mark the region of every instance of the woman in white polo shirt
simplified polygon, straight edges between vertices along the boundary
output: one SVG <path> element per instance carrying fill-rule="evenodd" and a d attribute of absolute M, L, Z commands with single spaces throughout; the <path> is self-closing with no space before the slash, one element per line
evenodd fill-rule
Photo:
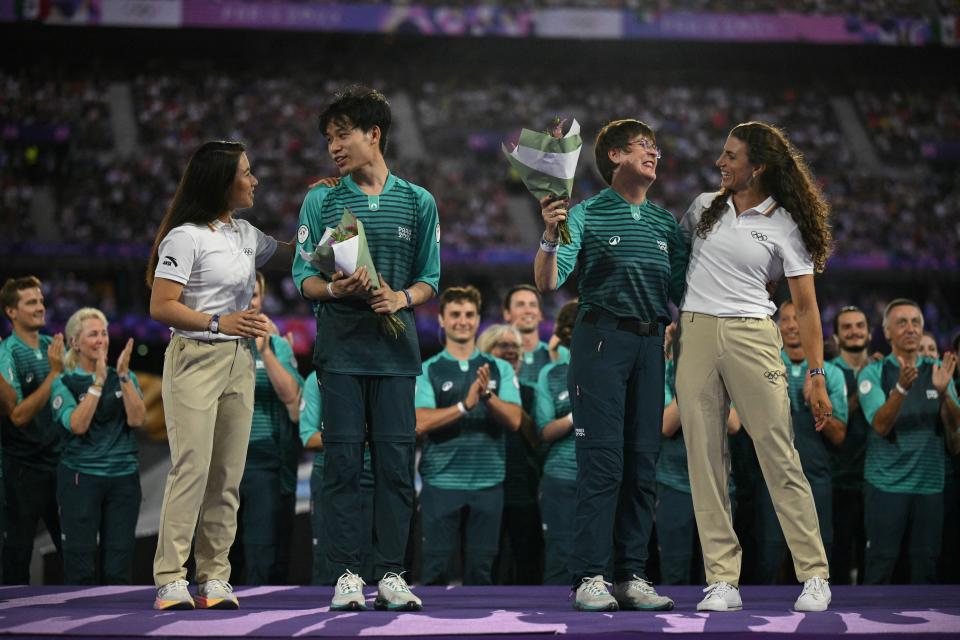
<path fill-rule="evenodd" d="M 781 354 L 782 340 L 772 316 L 776 310 L 767 288 L 785 276 L 799 316 L 802 343 L 811 369 L 811 406 L 819 429 L 832 412 L 823 377 L 822 331 L 812 275 L 823 270 L 830 246 L 829 209 L 801 156 L 780 129 L 761 122 L 738 124 L 731 132 L 716 163 L 721 173 L 721 191 L 698 195 L 681 222 L 692 241 L 686 291 L 681 307 L 677 381 L 678 400 L 687 450 L 692 493 L 708 585 L 698 610 L 725 611 L 743 608 L 738 588 L 742 551 L 733 528 L 727 485 L 730 466 L 725 416 L 731 398 L 750 436 L 794 561 L 795 571 L 805 586 L 794 608 L 803 611 L 825 610 L 830 602 L 828 566 L 811 491 L 793 443 L 790 407 Z"/>
<path fill-rule="evenodd" d="M 165 354 L 162 393 L 172 464 L 166 483 L 154 567 L 157 609 L 238 608 L 230 583 L 228 554 L 235 537 L 239 487 L 251 428 L 254 387 L 254 360 L 247 339 L 268 335 L 268 320 L 250 307 L 257 269 L 268 263 L 286 269 L 292 261 L 292 245 L 278 242 L 232 214 L 237 210 L 252 207 L 257 179 L 252 175 L 243 144 L 235 142 L 207 142 L 194 151 L 155 239 L 146 278 L 151 287 L 150 316 L 172 328 L 172 337 Z M 195 602 L 189 593 L 185 568 L 193 537 L 199 595 Z"/>

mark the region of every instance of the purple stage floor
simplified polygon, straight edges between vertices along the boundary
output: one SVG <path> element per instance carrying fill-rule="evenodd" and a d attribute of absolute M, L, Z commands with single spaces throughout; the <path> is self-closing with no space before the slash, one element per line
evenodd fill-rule
<path fill-rule="evenodd" d="M 677 609 L 667 612 L 580 613 L 571 609 L 568 589 L 561 587 L 427 587 L 415 589 L 425 602 L 423 613 L 386 613 L 372 610 L 361 612 L 329 612 L 330 587 L 239 587 L 241 611 L 156 612 L 151 609 L 153 590 L 148 587 L 107 587 L 8 587 L 0 589 L 0 634 L 31 637 L 192 638 L 288 638 L 304 636 L 386 638 L 429 636 L 431 640 L 461 636 L 502 639 L 540 634 L 563 634 L 568 638 L 615 637 L 670 633 L 672 638 L 685 636 L 739 638 L 752 633 L 764 634 L 759 640 L 777 637 L 808 638 L 849 635 L 862 640 L 897 634 L 894 640 L 916 637 L 960 637 L 960 586 L 834 587 L 831 610 L 821 613 L 797 613 L 790 609 L 800 587 L 743 587 L 744 611 L 731 613 L 696 613 L 695 606 L 702 595 L 698 587 L 665 587 L 660 590 L 677 601 Z"/>

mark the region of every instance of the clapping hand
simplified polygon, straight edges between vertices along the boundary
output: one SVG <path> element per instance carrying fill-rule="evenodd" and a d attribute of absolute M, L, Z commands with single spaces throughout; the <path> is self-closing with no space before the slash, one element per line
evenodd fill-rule
<path fill-rule="evenodd" d="M 946 352 L 942 360 L 942 365 L 938 365 L 934 362 L 932 373 L 932 383 L 942 398 L 944 397 L 957 365 L 957 355 L 952 352 Z"/>
<path fill-rule="evenodd" d="M 116 367 L 118 376 L 126 376 L 129 372 L 129 365 L 135 340 L 129 338 L 119 356 L 118 357 Z"/>

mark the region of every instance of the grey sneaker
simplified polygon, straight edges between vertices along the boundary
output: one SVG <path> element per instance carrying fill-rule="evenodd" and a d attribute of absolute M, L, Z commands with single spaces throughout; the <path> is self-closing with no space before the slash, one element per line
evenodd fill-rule
<path fill-rule="evenodd" d="M 237 599 L 233 592 L 232 586 L 226 581 L 216 579 L 212 579 L 200 584 L 198 588 L 198 596 L 196 600 L 196 604 L 198 608 L 212 609 L 228 609 L 232 610 L 239 609 L 239 604 Z"/>
<path fill-rule="evenodd" d="M 674 609 L 674 601 L 668 597 L 659 595 L 651 582 L 634 575 L 631 580 L 616 583 L 614 590 L 614 595 L 620 609 L 627 610 L 640 610 L 665 611 Z"/>
<path fill-rule="evenodd" d="M 604 581 L 602 574 L 591 577 L 584 577 L 581 584 L 576 590 L 576 595 L 573 607 L 581 611 L 618 611 L 617 601 L 609 592 L 607 587 L 613 585 Z"/>
<path fill-rule="evenodd" d="M 794 607 L 795 611 L 812 612 L 825 611 L 830 603 L 832 597 L 828 582 L 818 577 L 814 577 L 806 580 L 801 594 L 795 603 Z"/>
<path fill-rule="evenodd" d="M 374 605 L 377 610 L 404 611 L 419 611 L 423 609 L 421 599 L 411 592 L 401 573 L 387 572 L 378 584 L 378 594 Z"/>
<path fill-rule="evenodd" d="M 195 608 L 195 603 L 188 589 L 189 584 L 186 580 L 180 579 L 166 584 L 158 588 L 154 605 L 154 609 L 159 610 L 187 610 Z"/>
<path fill-rule="evenodd" d="M 708 593 L 704 598 L 697 606 L 697 611 L 738 611 L 742 609 L 742 602 L 738 588 L 723 581 L 711 584 L 702 591 Z"/>
<path fill-rule="evenodd" d="M 338 579 L 335 589 L 333 598 L 331 602 L 330 609 L 335 611 L 344 610 L 366 610 L 365 598 L 362 589 L 365 583 L 360 576 L 348 570 Z"/>

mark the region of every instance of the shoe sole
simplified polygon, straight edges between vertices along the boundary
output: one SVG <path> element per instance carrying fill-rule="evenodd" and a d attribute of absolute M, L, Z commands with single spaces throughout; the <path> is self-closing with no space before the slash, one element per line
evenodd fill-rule
<path fill-rule="evenodd" d="M 828 610 L 830 602 L 826 602 L 822 608 L 801 608 L 795 605 L 793 609 L 798 612 L 822 612 Z"/>
<path fill-rule="evenodd" d="M 674 609 L 675 605 L 674 601 L 670 601 L 662 605 L 652 606 L 626 605 L 622 603 L 618 603 L 619 609 L 621 610 L 634 611 L 669 611 Z"/>
<path fill-rule="evenodd" d="M 332 611 L 363 611 L 367 610 L 366 605 L 355 601 L 352 601 L 343 605 L 335 605 L 331 604 L 330 609 Z"/>
<path fill-rule="evenodd" d="M 698 612 L 728 612 L 741 611 L 743 607 L 741 606 L 729 607 L 723 609 L 702 607 L 698 606 L 697 609 Z"/>
<path fill-rule="evenodd" d="M 227 598 L 216 598 L 210 599 L 200 596 L 196 600 L 196 607 L 200 609 L 227 610 L 235 610 L 239 609 L 239 603 L 235 600 Z"/>
<path fill-rule="evenodd" d="M 415 602 L 409 602 L 398 604 L 392 604 L 385 600 L 381 600 L 379 597 L 375 600 L 374 607 L 378 611 L 422 611 L 423 607 L 422 604 L 418 604 Z"/>
<path fill-rule="evenodd" d="M 156 600 L 153 607 L 156 610 L 167 611 L 190 610 L 195 609 L 195 605 L 193 602 L 181 601 L 164 601 Z"/>
<path fill-rule="evenodd" d="M 574 601 L 573 608 L 579 611 L 588 612 L 614 612 L 619 610 L 619 605 L 616 603 L 612 603 L 598 607 L 593 607 L 575 602 Z"/>

